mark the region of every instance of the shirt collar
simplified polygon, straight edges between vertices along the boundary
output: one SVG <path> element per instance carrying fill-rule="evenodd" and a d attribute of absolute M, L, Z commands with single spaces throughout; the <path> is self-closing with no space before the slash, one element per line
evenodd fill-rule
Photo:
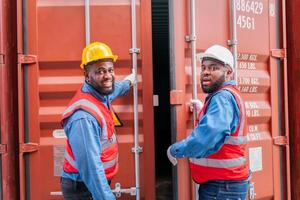
<path fill-rule="evenodd" d="M 224 86 L 233 85 L 231 86 L 236 86 L 236 81 L 234 80 L 229 80 L 231 81 L 224 82 L 223 85 Z"/>
<path fill-rule="evenodd" d="M 85 81 L 82 87 L 82 91 L 85 92 L 90 93 L 95 97 L 101 101 L 103 102 L 107 102 L 108 96 L 106 95 L 102 95 L 91 85 Z"/>

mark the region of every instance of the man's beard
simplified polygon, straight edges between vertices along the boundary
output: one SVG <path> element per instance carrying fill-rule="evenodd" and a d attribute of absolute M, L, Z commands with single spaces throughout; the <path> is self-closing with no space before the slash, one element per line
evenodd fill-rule
<path fill-rule="evenodd" d="M 101 87 L 97 87 L 96 89 L 101 95 L 106 96 L 104 95 L 109 95 L 113 93 L 115 88 L 114 85 L 114 80 L 112 84 L 112 89 L 107 91 L 103 90 L 103 88 Z"/>
<path fill-rule="evenodd" d="M 204 86 L 202 80 L 201 82 L 201 86 L 204 93 L 213 93 L 217 91 L 223 84 L 225 81 L 225 75 L 222 76 L 214 83 L 210 86 Z"/>
<path fill-rule="evenodd" d="M 115 80 L 113 76 L 112 79 L 112 88 L 109 90 L 107 90 L 100 85 L 93 79 L 90 79 L 92 80 L 88 83 L 96 90 L 97 90 L 98 93 L 103 96 L 112 94 L 114 92 L 115 86 L 114 88 Z"/>

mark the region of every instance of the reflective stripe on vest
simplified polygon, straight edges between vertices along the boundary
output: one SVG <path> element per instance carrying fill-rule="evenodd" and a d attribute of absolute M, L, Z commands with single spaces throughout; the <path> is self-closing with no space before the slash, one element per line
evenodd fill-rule
<path fill-rule="evenodd" d="M 108 138 L 108 134 L 106 122 L 104 117 L 102 113 L 95 104 L 90 101 L 86 99 L 81 99 L 75 102 L 71 105 L 64 111 L 63 116 L 68 115 L 69 112 L 73 112 L 73 111 L 76 107 L 83 106 L 87 107 L 93 110 L 98 114 L 101 119 L 102 125 L 102 135 L 104 139 L 106 139 Z"/>
<path fill-rule="evenodd" d="M 103 166 L 104 170 L 108 169 L 114 166 L 118 163 L 118 155 L 116 158 L 112 160 L 107 162 L 103 162 Z M 75 160 L 73 160 L 73 159 L 69 154 L 65 152 L 65 158 L 69 163 L 71 166 L 77 170 L 78 170 L 78 168 Z"/>
<path fill-rule="evenodd" d="M 114 166 L 118 163 L 118 154 L 113 160 L 107 161 L 102 161 L 104 169 L 108 169 Z M 76 162 L 67 152 L 66 150 L 64 156 L 67 161 L 68 161 L 71 166 L 77 170 L 78 170 L 78 168 Z M 106 144 L 106 146 L 104 147 L 102 147 L 102 149 L 106 149 L 107 148 L 117 141 L 116 139 L 116 135 L 114 133 L 111 140 L 106 140 L 102 142 Z"/>
<path fill-rule="evenodd" d="M 242 114 L 241 119 L 238 135 L 239 136 L 243 136 L 243 131 L 245 123 L 245 117 L 244 112 L 245 114 L 245 108 L 243 104 L 241 103 L 243 102 L 242 99 L 238 93 L 233 89 L 227 87 L 226 89 L 226 87 L 223 89 L 227 90 L 233 94 L 235 95 L 233 96 L 238 98 L 238 101 L 236 101 L 240 103 L 241 111 L 240 113 Z"/>
<path fill-rule="evenodd" d="M 245 123 L 245 117 L 243 113 L 245 113 L 245 110 L 244 105 L 240 105 L 241 112 L 242 116 L 240 118 L 241 120 L 239 129 L 238 134 L 238 136 L 226 136 L 224 144 L 237 145 L 246 144 L 247 142 L 247 137 L 243 136 L 243 131 Z M 236 95 L 233 96 L 238 98 L 238 100 L 237 102 L 243 102 L 240 96 L 237 92 L 230 88 L 223 88 L 223 90 L 227 90 L 231 93 Z M 204 114 L 204 112 L 205 111 L 201 110 L 198 117 L 198 120 L 200 120 Z M 220 92 L 222 90 L 221 88 Z"/>
<path fill-rule="evenodd" d="M 207 158 L 195 159 L 190 159 L 190 161 L 191 163 L 207 167 L 222 168 L 228 168 L 240 166 L 246 163 L 246 158 L 244 157 L 238 157 L 240 158 L 226 159 L 211 159 Z"/>
<path fill-rule="evenodd" d="M 78 170 L 78 168 L 75 160 L 71 157 L 67 151 L 65 151 L 64 156 L 64 157 L 69 163 L 72 167 Z"/>
<path fill-rule="evenodd" d="M 69 117 L 77 110 L 81 109 L 86 111 L 90 113 L 97 121 L 102 131 L 100 140 L 101 146 L 101 152 L 99 155 L 99 159 L 101 160 L 106 177 L 111 179 L 116 173 L 118 168 L 117 138 L 113 128 L 113 124 L 111 119 L 111 110 L 107 109 L 104 104 L 97 99 L 93 97 L 89 94 L 83 94 L 80 89 L 73 98 L 75 101 L 69 105 L 66 109 L 63 114 L 63 120 Z M 78 172 L 78 166 L 76 161 L 72 153 L 72 149 L 71 149 L 70 145 L 67 145 L 67 149 L 65 152 L 65 160 L 64 169 L 68 172 Z M 68 149 L 71 151 L 69 153 Z"/>
<path fill-rule="evenodd" d="M 236 145 L 246 144 L 247 142 L 247 137 L 243 136 L 232 136 L 234 137 L 230 136 L 227 136 L 225 139 L 225 144 Z"/>
<path fill-rule="evenodd" d="M 238 98 L 237 103 L 241 110 L 240 115 L 240 125 L 236 128 L 238 128 L 238 132 L 237 136 L 226 136 L 224 143 L 225 144 L 234 145 L 238 146 L 241 145 L 245 145 L 247 142 L 247 137 L 243 135 L 245 120 L 245 109 L 243 104 L 242 106 L 242 100 L 239 94 L 234 90 L 230 88 L 224 88 L 219 91 L 224 90 L 228 90 L 233 96 Z M 240 166 L 245 164 L 247 158 L 243 157 L 237 157 L 239 158 L 225 159 L 221 159 L 201 158 L 198 159 L 194 158 L 190 159 L 191 163 L 205 167 L 222 168 L 228 168 Z M 201 112 L 199 116 L 199 120 L 203 117 L 204 113 L 204 110 L 201 110 Z M 206 110 L 206 105 L 205 108 Z"/>
<path fill-rule="evenodd" d="M 103 167 L 105 170 L 110 168 L 114 166 L 118 163 L 118 155 L 116 158 L 112 160 L 107 162 L 103 162 Z"/>
<path fill-rule="evenodd" d="M 116 135 L 114 132 L 111 138 L 112 139 L 108 139 L 102 140 L 101 138 L 101 144 L 102 150 L 103 150 L 109 147 L 113 144 L 116 143 L 117 139 L 116 140 Z"/>

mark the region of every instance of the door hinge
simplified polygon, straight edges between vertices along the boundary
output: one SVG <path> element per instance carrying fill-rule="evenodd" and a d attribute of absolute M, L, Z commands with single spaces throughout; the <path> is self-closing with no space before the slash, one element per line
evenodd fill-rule
<path fill-rule="evenodd" d="M 39 145 L 36 143 L 22 143 L 24 144 L 19 144 L 19 152 L 22 153 L 29 153 L 33 152 L 38 151 L 38 149 Z"/>
<path fill-rule="evenodd" d="M 288 137 L 286 136 L 275 136 L 277 137 L 273 137 L 273 141 L 274 145 L 280 145 L 278 146 L 284 145 L 288 145 L 289 144 Z"/>
<path fill-rule="evenodd" d="M 7 152 L 7 145 L 5 144 L 0 144 L 0 154 L 3 154 Z"/>
<path fill-rule="evenodd" d="M 182 105 L 184 102 L 184 95 L 182 90 L 174 90 L 170 91 L 170 104 L 173 105 Z"/>
<path fill-rule="evenodd" d="M 271 49 L 271 56 L 275 58 L 279 58 L 282 59 L 286 58 L 286 49 Z"/>
<path fill-rule="evenodd" d="M 5 64 L 4 55 L 5 54 L 0 54 L 0 64 Z"/>
<path fill-rule="evenodd" d="M 196 35 L 186 35 L 185 37 L 185 41 L 188 42 L 196 41 Z"/>
<path fill-rule="evenodd" d="M 37 63 L 37 56 L 35 55 L 30 55 L 18 54 L 18 63 L 23 64 L 32 64 Z"/>

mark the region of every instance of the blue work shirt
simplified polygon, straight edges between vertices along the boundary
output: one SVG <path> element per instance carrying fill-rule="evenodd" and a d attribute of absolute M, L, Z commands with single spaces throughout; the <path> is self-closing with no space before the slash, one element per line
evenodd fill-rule
<path fill-rule="evenodd" d="M 238 126 L 239 122 L 240 111 L 237 103 L 234 96 L 229 91 L 225 90 L 220 91 L 215 93 L 209 94 L 206 98 L 206 100 L 211 99 L 202 118 L 199 121 L 197 127 L 195 127 L 190 135 L 185 139 L 181 141 L 174 143 L 171 147 L 170 151 L 172 156 L 179 158 L 187 157 L 190 158 L 203 158 L 215 153 L 218 152 L 223 145 L 226 137 L 235 132 Z M 235 85 L 235 81 L 229 81 L 224 83 L 224 85 Z"/>
<path fill-rule="evenodd" d="M 105 173 L 100 157 L 101 151 L 102 153 L 100 140 L 101 136 L 101 129 L 96 119 L 89 113 L 83 110 L 77 110 L 68 118 L 64 122 L 64 130 L 67 136 L 75 158 L 79 173 L 68 173 L 63 170 L 62 177 L 71 179 L 75 181 L 83 181 L 92 195 L 94 200 L 114 200 L 115 197 L 111 191 L 106 178 Z M 113 93 L 104 97 L 96 91 L 93 87 L 86 82 L 83 84 L 82 91 L 91 93 L 95 97 L 108 106 L 110 102 L 119 96 L 126 95 L 130 88 L 129 81 L 122 81 L 118 82 L 115 82 L 115 88 Z"/>

